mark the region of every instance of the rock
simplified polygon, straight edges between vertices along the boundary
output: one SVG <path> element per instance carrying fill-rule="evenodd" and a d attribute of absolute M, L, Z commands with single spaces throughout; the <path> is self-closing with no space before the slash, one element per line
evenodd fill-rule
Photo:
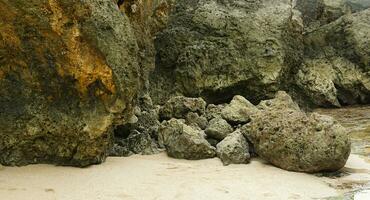
<path fill-rule="evenodd" d="M 261 101 L 257 106 L 257 107 L 259 110 L 259 112 L 255 112 L 255 114 L 257 114 L 261 111 L 277 110 L 281 110 L 290 109 L 300 111 L 300 109 L 297 103 L 294 102 L 290 95 L 289 95 L 284 91 L 279 91 L 274 95 L 276 96 L 272 99 Z"/>
<path fill-rule="evenodd" d="M 206 129 L 208 125 L 208 122 L 206 118 L 202 116 L 200 116 L 196 113 L 190 112 L 186 115 L 186 124 L 190 126 L 197 126 L 202 130 Z"/>
<path fill-rule="evenodd" d="M 233 124 L 244 124 L 250 121 L 250 117 L 256 112 L 258 111 L 256 107 L 243 97 L 238 95 L 236 95 L 232 100 L 229 105 L 227 105 L 222 109 L 221 114 L 224 119 Z"/>
<path fill-rule="evenodd" d="M 221 115 L 222 109 L 226 106 L 222 104 L 217 105 L 213 104 L 209 104 L 206 109 L 205 116 L 208 119 L 206 120 L 210 120 L 214 118 L 220 118 L 223 116 Z"/>
<path fill-rule="evenodd" d="M 246 140 L 240 130 L 236 130 L 236 131 L 232 133 L 229 135 L 219 143 L 217 145 L 217 156 L 220 158 L 224 165 L 235 164 L 243 164 L 248 163 L 250 159 L 249 148 L 248 144 Z"/>
<path fill-rule="evenodd" d="M 229 123 L 228 125 L 227 121 L 221 118 L 214 118 L 209 122 L 209 126 L 205 129 L 205 134 L 206 132 L 207 137 L 213 138 L 219 140 L 219 141 L 224 139 L 227 135 L 233 132 L 233 128 Z"/>
<path fill-rule="evenodd" d="M 169 156 L 176 158 L 194 160 L 210 158 L 215 157 L 216 153 L 215 148 L 210 145 L 205 138 L 205 133 L 185 124 L 183 120 L 171 119 L 172 120 L 162 122 L 162 123 L 159 129 L 159 143 L 165 147 Z"/>
<path fill-rule="evenodd" d="M 254 116 L 250 123 L 242 127 L 243 134 L 253 143 L 257 154 L 264 159 L 276 166 L 286 170 L 311 173 L 323 171 L 335 171 L 341 169 L 345 164 L 350 153 L 350 141 L 345 129 L 336 121 L 332 118 L 314 113 L 306 115 L 304 112 L 293 108 L 271 107 Z"/>
<path fill-rule="evenodd" d="M 0 1 L 1 22 L 0 37 L 0 163 L 4 165 L 24 165 L 34 163 L 51 163 L 61 165 L 85 166 L 103 162 L 112 141 L 113 127 L 125 123 L 132 117 L 135 96 L 141 85 L 139 67 L 137 60 L 138 49 L 135 38 L 127 18 L 119 12 L 116 5 L 110 0 L 81 1 L 63 0 L 53 0 L 47 1 L 31 0 L 25 1 L 16 0 L 12 1 Z"/>
<path fill-rule="evenodd" d="M 295 78 L 300 91 L 307 97 L 305 101 L 310 101 L 319 106 L 333 106 L 350 105 L 360 103 L 370 103 L 370 51 L 368 47 L 370 31 L 370 9 L 367 9 L 354 14 L 344 16 L 333 22 L 317 29 L 316 31 L 306 34 L 305 38 L 306 54 L 306 59 L 302 66 L 298 71 Z"/>
<path fill-rule="evenodd" d="M 303 26 L 300 18 L 293 8 L 290 0 L 275 1 L 272 4 L 270 0 L 249 1 L 231 0 L 226 1 L 212 0 L 201 0 L 197 1 L 177 0 L 173 11 L 169 18 L 169 25 L 156 36 L 155 45 L 157 52 L 157 65 L 150 78 L 151 84 L 151 95 L 155 103 L 163 103 L 173 94 L 182 94 L 186 96 L 200 96 L 210 103 L 224 102 L 237 94 L 243 95 L 253 102 L 257 102 L 267 97 L 272 97 L 275 92 L 281 88 L 292 68 L 300 64 L 303 53 L 302 32 Z"/>
<path fill-rule="evenodd" d="M 182 96 L 176 96 L 178 97 L 174 97 L 169 100 L 161 107 L 160 112 L 160 118 L 163 120 L 167 120 L 173 118 L 186 118 L 186 115 L 190 112 L 192 112 L 197 113 L 201 115 L 205 112 L 206 102 L 201 98 L 190 98 Z"/>

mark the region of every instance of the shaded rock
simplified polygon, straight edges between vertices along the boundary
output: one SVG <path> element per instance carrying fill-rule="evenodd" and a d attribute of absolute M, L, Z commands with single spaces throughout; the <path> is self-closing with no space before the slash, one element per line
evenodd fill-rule
<path fill-rule="evenodd" d="M 206 132 L 207 137 L 213 138 L 218 140 L 222 140 L 229 134 L 233 132 L 233 128 L 229 123 L 228 125 L 227 121 L 221 118 L 214 118 L 209 122 L 209 126 L 205 129 L 205 134 Z"/>
<path fill-rule="evenodd" d="M 250 121 L 250 117 L 256 112 L 258 111 L 256 107 L 243 97 L 238 95 L 236 95 L 232 100 L 229 105 L 227 105 L 222 109 L 221 114 L 224 119 L 233 124 L 244 124 Z"/>
<path fill-rule="evenodd" d="M 370 102 L 370 51 L 368 47 L 370 31 L 370 9 L 367 9 L 354 14 L 344 16 L 333 22 L 319 28 L 313 32 L 306 34 L 305 39 L 305 53 L 307 58 L 295 78 L 298 86 L 303 94 L 307 96 L 307 101 L 310 101 L 317 105 L 324 106 L 336 106 Z"/>
<path fill-rule="evenodd" d="M 206 120 L 210 120 L 214 118 L 221 118 L 222 116 L 221 111 L 222 113 L 222 109 L 226 106 L 222 104 L 217 105 L 213 104 L 209 104 L 206 109 L 205 116 L 208 119 Z"/>
<path fill-rule="evenodd" d="M 216 146 L 219 142 L 219 140 L 212 138 L 206 138 L 206 139 L 211 146 L 216 147 Z"/>
<path fill-rule="evenodd" d="M 236 131 L 230 134 L 224 139 L 219 143 L 217 145 L 217 156 L 220 158 L 224 165 L 235 164 L 241 164 L 248 163 L 250 159 L 249 148 L 248 144 L 246 140 L 240 130 L 236 130 Z"/>
<path fill-rule="evenodd" d="M 207 128 L 208 124 L 208 122 L 206 118 L 202 116 L 200 116 L 196 113 L 190 112 L 186 115 L 186 124 L 190 126 L 197 126 L 201 129 L 203 130 Z"/>
<path fill-rule="evenodd" d="M 215 148 L 210 145 L 205 138 L 205 133 L 185 124 L 183 120 L 171 119 L 172 120 L 162 122 L 162 123 L 159 129 L 159 143 L 165 147 L 169 156 L 176 158 L 195 160 L 215 157 L 216 153 Z"/>
<path fill-rule="evenodd" d="M 134 130 L 129 134 L 130 135 L 126 138 L 115 137 L 115 141 L 113 146 L 110 151 L 110 156 L 129 156 L 133 154 L 152 155 L 160 152 L 158 145 L 151 137 L 148 133 L 141 133 L 135 130 Z"/>
<path fill-rule="evenodd" d="M 283 81 L 290 72 L 293 66 L 297 66 L 300 62 L 303 54 L 302 31 L 303 27 L 300 18 L 294 10 L 290 0 L 275 1 L 272 3 L 268 0 L 250 1 L 230 0 L 226 1 L 210 0 L 189 1 L 185 0 L 177 0 L 173 11 L 169 18 L 168 26 L 157 35 L 155 42 L 157 63 L 155 71 L 151 75 L 151 95 L 155 102 L 164 103 L 172 94 L 182 94 L 186 96 L 201 96 L 208 102 L 213 103 L 224 102 L 238 93 L 255 102 L 273 95 L 283 84 Z"/>
<path fill-rule="evenodd" d="M 15 0 L 13 1 L 0 1 L 0 67 L 0 163 L 4 165 L 24 165 L 34 163 L 50 163 L 64 165 L 85 166 L 103 162 L 112 142 L 112 135 L 114 126 L 125 123 L 132 117 L 135 96 L 141 85 L 140 80 L 139 66 L 137 60 L 138 49 L 135 38 L 127 18 L 119 12 L 116 5 L 110 0 L 81 1 L 63 0 L 53 0 L 47 1 L 31 0 L 25 1 Z"/>
<path fill-rule="evenodd" d="M 341 169 L 345 164 L 350 153 L 350 141 L 345 129 L 336 121 L 331 117 L 320 115 L 315 113 L 307 114 L 296 109 L 292 108 L 272 107 L 271 109 L 267 109 L 254 116 L 250 123 L 242 127 L 243 134 L 253 143 L 257 154 L 261 157 L 274 165 L 286 170 L 311 173 L 322 171 L 335 171 Z"/>
<path fill-rule="evenodd" d="M 172 98 L 165 103 L 160 109 L 160 118 L 164 120 L 170 119 L 173 118 L 186 118 L 186 115 L 190 112 L 198 113 L 198 114 L 202 115 L 205 111 L 206 106 L 206 102 L 201 98 L 190 98 L 182 96 L 178 96 Z"/>

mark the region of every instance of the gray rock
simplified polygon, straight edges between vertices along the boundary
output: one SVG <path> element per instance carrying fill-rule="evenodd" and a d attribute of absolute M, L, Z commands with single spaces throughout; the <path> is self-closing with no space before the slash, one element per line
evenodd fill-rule
<path fill-rule="evenodd" d="M 241 164 L 248 163 L 250 159 L 249 148 L 248 144 L 246 140 L 240 130 L 236 130 L 236 131 L 230 134 L 223 140 L 219 143 L 217 145 L 217 156 L 220 158 L 224 165 L 235 164 Z"/>
<path fill-rule="evenodd" d="M 166 102 L 160 109 L 160 118 L 164 120 L 167 120 L 173 118 L 186 118 L 186 115 L 190 112 L 198 113 L 198 114 L 202 115 L 205 111 L 206 106 L 206 102 L 201 98 L 190 98 L 182 96 L 175 96 L 177 97 L 173 97 Z"/>
<path fill-rule="evenodd" d="M 214 118 L 209 122 L 209 126 L 205 129 L 205 134 L 206 132 L 207 137 L 213 138 L 218 140 L 222 140 L 229 134 L 233 132 L 233 127 L 225 120 L 221 118 Z"/>
<path fill-rule="evenodd" d="M 294 10 L 290 0 L 275 1 L 272 4 L 270 0 L 247 1 L 235 0 L 201 0 L 197 1 L 177 0 L 174 11 L 169 17 L 169 23 L 166 29 L 156 35 L 155 45 L 157 52 L 157 63 L 155 71 L 151 75 L 151 94 L 155 102 L 162 103 L 172 95 L 180 93 L 186 96 L 201 96 L 209 103 L 223 102 L 237 94 L 241 94 L 254 102 L 271 96 L 283 85 L 283 81 L 290 72 L 293 67 L 299 65 L 303 54 L 302 31 L 302 23 L 298 15 Z"/>
<path fill-rule="evenodd" d="M 221 111 L 222 113 L 222 109 L 226 106 L 223 104 L 216 105 L 214 104 L 209 104 L 206 109 L 205 116 L 208 119 L 206 120 L 210 120 L 214 118 L 221 118 L 222 116 Z"/>
<path fill-rule="evenodd" d="M 205 138 L 205 133 L 185 124 L 184 120 L 174 119 L 170 119 L 172 120 L 162 122 L 162 123 L 159 129 L 159 143 L 165 147 L 169 156 L 176 158 L 194 160 L 210 158 L 215 157 L 216 153 L 215 148 L 211 146 Z"/>
<path fill-rule="evenodd" d="M 261 111 L 277 110 L 281 110 L 290 109 L 300 111 L 300 109 L 297 103 L 294 102 L 290 95 L 289 95 L 284 91 L 279 91 L 274 95 L 276 96 L 272 99 L 261 101 L 257 106 L 257 107 L 259 110 L 259 112 L 254 113 L 257 114 Z"/>
<path fill-rule="evenodd" d="M 321 27 L 305 36 L 306 54 L 306 59 L 302 66 L 298 71 L 295 78 L 300 91 L 307 96 L 306 101 L 310 101 L 317 105 L 324 106 L 336 106 L 360 103 L 370 103 L 370 48 L 368 48 L 370 29 L 370 8 L 350 15 L 346 15 L 331 23 Z"/>
<path fill-rule="evenodd" d="M 250 121 L 251 117 L 254 113 L 258 111 L 256 107 L 243 97 L 238 95 L 236 95 L 232 100 L 229 105 L 227 105 L 222 109 L 221 114 L 224 119 L 229 122 L 233 124 L 244 124 Z"/>
<path fill-rule="evenodd" d="M 290 107 L 278 107 L 267 109 L 254 116 L 252 120 L 249 124 L 243 126 L 241 130 L 245 135 L 253 144 L 257 154 L 261 157 L 274 165 L 286 170 L 312 173 L 322 171 L 335 171 L 341 169 L 345 164 L 350 153 L 350 141 L 346 131 L 339 123 L 332 118 L 314 113 L 306 115 L 304 112 Z"/>
<path fill-rule="evenodd" d="M 186 124 L 190 126 L 197 126 L 202 130 L 206 129 L 208 125 L 208 122 L 206 118 L 202 116 L 200 116 L 196 113 L 190 112 L 186 115 Z"/>

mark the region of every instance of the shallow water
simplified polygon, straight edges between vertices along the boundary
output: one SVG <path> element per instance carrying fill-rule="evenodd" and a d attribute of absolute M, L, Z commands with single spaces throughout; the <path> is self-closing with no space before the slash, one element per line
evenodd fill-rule
<path fill-rule="evenodd" d="M 344 127 L 346 127 L 351 138 L 352 146 L 351 153 L 357 155 L 366 162 L 370 164 L 370 106 L 363 106 L 359 107 L 349 107 L 337 109 L 319 109 L 315 111 L 324 114 L 329 115 L 333 117 L 339 121 Z M 348 183 L 349 191 L 338 197 L 328 198 L 331 199 L 339 199 L 370 200 L 370 181 L 366 181 L 366 177 L 365 180 L 363 181 Z M 345 168 L 342 170 L 350 174 L 357 174 L 365 176 L 366 175 L 370 175 L 370 170 L 366 169 L 359 169 Z"/>

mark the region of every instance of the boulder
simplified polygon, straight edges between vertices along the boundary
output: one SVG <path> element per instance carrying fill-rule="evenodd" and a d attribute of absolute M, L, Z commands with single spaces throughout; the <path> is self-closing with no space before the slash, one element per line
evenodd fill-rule
<path fill-rule="evenodd" d="M 334 106 L 349 105 L 361 103 L 370 103 L 370 51 L 368 47 L 370 31 L 370 8 L 353 14 L 346 15 L 331 23 L 321 27 L 316 30 L 305 35 L 305 49 L 306 58 L 295 77 L 296 82 L 302 94 L 307 97 L 305 101 L 321 106 Z"/>
<path fill-rule="evenodd" d="M 127 18 L 121 14 L 116 5 L 110 0 L 83 1 L 59 0 L 42 1 L 38 0 L 15 0 L 11 1 L 0 1 L 0 119 L 0 163 L 4 165 L 24 165 L 34 163 L 51 163 L 61 165 L 85 166 L 100 163 L 104 161 L 111 143 L 114 126 L 126 123 L 133 115 L 134 98 L 141 85 L 139 67 L 137 60 L 138 49 L 134 35 Z"/>
<path fill-rule="evenodd" d="M 190 98 L 182 96 L 175 96 L 177 97 L 173 97 L 166 102 L 160 109 L 160 118 L 163 120 L 167 120 L 173 118 L 184 119 L 189 112 L 193 112 L 202 115 L 205 111 L 206 106 L 206 102 L 201 98 Z"/>
<path fill-rule="evenodd" d="M 221 118 L 214 118 L 209 122 L 209 126 L 205 129 L 205 132 L 208 138 L 213 138 L 220 141 L 224 139 L 227 135 L 233 132 L 233 127 L 225 120 Z"/>
<path fill-rule="evenodd" d="M 237 0 L 201 0 L 197 1 L 177 0 L 173 11 L 169 18 L 169 22 L 166 28 L 157 34 L 155 41 L 157 64 L 154 71 L 150 76 L 151 86 L 151 94 L 155 102 L 163 103 L 173 94 L 182 94 L 186 96 L 200 96 L 210 103 L 224 102 L 237 94 L 243 95 L 255 103 L 267 97 L 271 97 L 280 88 L 293 67 L 299 64 L 303 54 L 302 32 L 303 26 L 298 13 L 294 10 L 290 0 L 272 0 L 245 1 Z"/>
<path fill-rule="evenodd" d="M 194 160 L 210 158 L 215 157 L 216 153 L 215 148 L 209 144 L 205 137 L 204 132 L 192 127 L 185 124 L 184 120 L 174 119 L 170 119 L 172 120 L 162 122 L 162 123 L 159 129 L 159 143 L 166 148 L 168 155 L 175 158 Z"/>
<path fill-rule="evenodd" d="M 236 131 L 230 134 L 224 139 L 219 143 L 217 145 L 217 156 L 220 158 L 224 165 L 235 164 L 243 164 L 248 163 L 250 159 L 249 148 L 247 141 L 243 135 L 240 131 L 241 130 L 236 130 Z"/>
<path fill-rule="evenodd" d="M 335 171 L 341 169 L 345 164 L 350 153 L 350 141 L 346 131 L 339 123 L 329 116 L 325 116 L 314 113 L 308 114 L 296 109 L 288 107 L 270 107 L 270 109 L 263 110 L 259 114 L 255 115 L 250 123 L 242 127 L 243 134 L 253 143 L 256 153 L 262 158 L 276 166 L 286 170 L 301 172 L 307 172 L 311 173 L 323 171 Z"/>
<path fill-rule="evenodd" d="M 201 130 L 205 130 L 207 128 L 208 124 L 208 122 L 206 118 L 202 116 L 200 116 L 196 113 L 190 112 L 186 115 L 186 124 L 190 126 L 196 126 L 200 128 Z"/>
<path fill-rule="evenodd" d="M 214 104 L 208 104 L 206 109 L 205 116 L 208 119 L 206 120 L 210 120 L 214 118 L 222 118 L 221 111 L 222 113 L 222 109 L 227 105 L 223 104 L 216 105 Z"/>
<path fill-rule="evenodd" d="M 243 97 L 238 95 L 236 95 L 229 104 L 224 107 L 221 112 L 222 117 L 227 121 L 233 124 L 244 124 L 250 121 L 252 115 L 256 112 L 257 112 L 257 108 L 251 103 Z"/>

